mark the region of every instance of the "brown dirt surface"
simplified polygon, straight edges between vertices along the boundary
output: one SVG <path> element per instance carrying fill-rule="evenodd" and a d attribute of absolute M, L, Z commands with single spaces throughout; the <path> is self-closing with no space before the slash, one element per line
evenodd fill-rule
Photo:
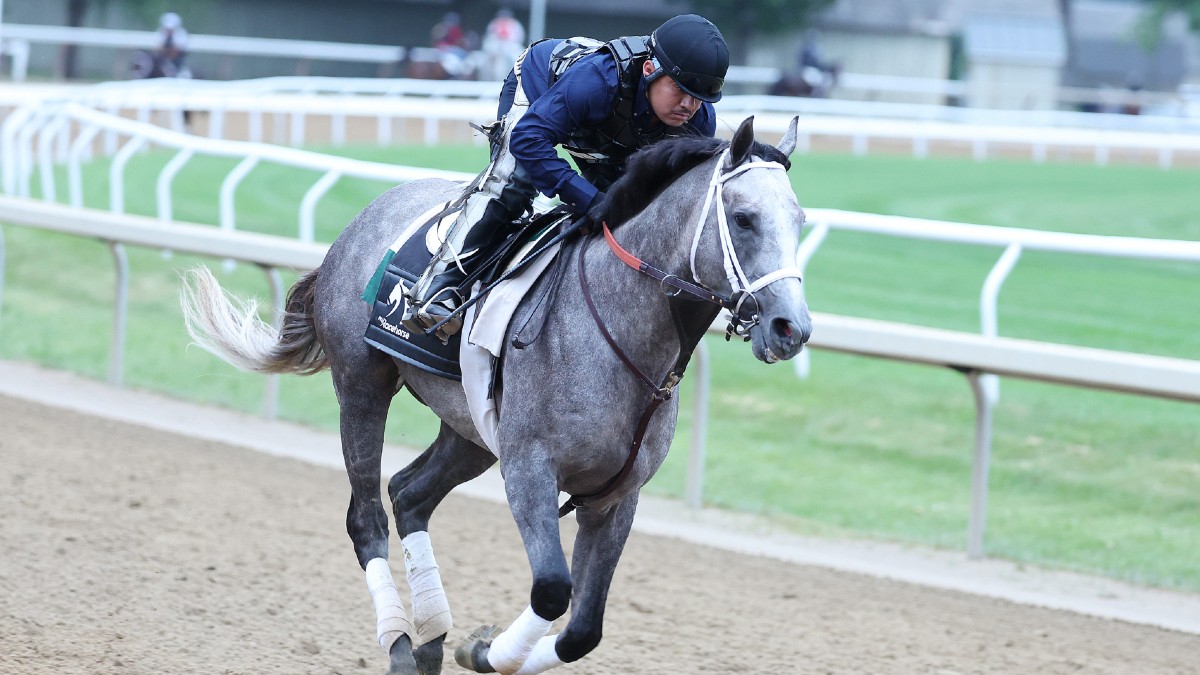
<path fill-rule="evenodd" d="M 0 457 L 4 468 L 0 512 L 0 673 L 379 673 L 387 660 L 375 643 L 372 605 L 343 527 L 349 484 L 338 470 L 0 395 Z M 589 657 L 557 673 L 1195 673 L 1200 635 L 1093 617 L 728 551 L 635 532 L 626 549 L 610 595 L 604 641 Z M 454 494 L 435 516 L 430 532 L 457 623 L 448 640 L 445 673 L 461 672 L 449 653 L 476 625 L 512 621 L 528 602 L 529 570 L 508 510 L 492 502 Z M 394 541 L 392 568 L 403 578 Z M 573 528 L 568 522 L 563 536 L 569 547 Z"/>

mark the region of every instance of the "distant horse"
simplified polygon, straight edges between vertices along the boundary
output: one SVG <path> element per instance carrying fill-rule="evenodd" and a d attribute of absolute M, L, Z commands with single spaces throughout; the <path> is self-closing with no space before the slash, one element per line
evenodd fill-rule
<path fill-rule="evenodd" d="M 197 79 L 189 66 L 181 65 L 182 62 L 176 59 L 172 59 L 159 50 L 137 50 L 130 56 L 130 74 L 132 79 L 175 78 L 184 79 Z"/>
<path fill-rule="evenodd" d="M 195 268 L 185 282 L 182 297 L 189 333 L 202 346 L 238 367 L 258 372 L 311 374 L 329 367 L 340 406 L 342 448 L 352 491 L 346 526 L 375 603 L 379 643 L 390 655 L 390 673 L 440 673 L 450 613 L 428 536 L 429 517 L 452 488 L 483 473 L 499 459 L 510 508 L 526 549 L 533 577 L 529 605 L 506 631 L 482 627 L 454 652 L 457 662 L 474 672 L 537 673 L 581 658 L 598 646 L 608 589 L 632 523 L 640 490 L 664 461 L 676 426 L 678 399 L 671 396 L 691 353 L 724 305 L 735 313 L 731 327 L 751 342 L 754 355 L 767 364 L 796 355 L 810 336 L 811 322 L 794 259 L 804 217 L 785 172 L 796 141 L 796 120 L 777 148 L 753 140 L 753 117 L 741 124 L 731 142 L 704 138 L 666 139 L 635 154 L 592 217 L 605 225 L 604 236 L 586 236 L 562 252 L 565 273 L 543 275 L 529 295 L 537 298 L 540 284 L 559 283 L 537 339 L 515 345 L 510 327 L 493 394 L 499 413 L 499 447 L 489 451 L 473 423 L 462 385 L 390 357 L 363 342 L 369 311 L 359 297 L 399 227 L 459 193 L 463 185 L 432 179 L 399 185 L 370 203 L 333 243 L 320 267 L 302 277 L 289 292 L 282 328 L 277 331 L 258 319 L 254 305 L 229 299 L 206 268 Z M 388 520 L 379 489 L 385 421 L 393 395 L 404 386 L 441 418 L 440 436 L 419 457 L 389 480 L 388 491 L 402 545 L 413 605 L 411 621 L 388 568 Z M 578 534 L 569 568 L 560 539 L 560 491 L 572 496 L 561 512 L 577 507 Z M 570 605 L 571 617 L 560 635 L 546 635 Z"/>
<path fill-rule="evenodd" d="M 810 66 L 802 68 L 800 71 L 784 73 L 768 90 L 768 95 L 816 98 L 828 98 L 839 80 L 841 72 L 841 63 L 833 63 L 827 68 L 821 69 Z"/>
<path fill-rule="evenodd" d="M 485 73 L 491 57 L 483 51 L 452 48 L 415 48 L 410 50 L 403 64 L 404 76 L 410 78 L 443 80 L 447 79 L 462 80 L 475 80 Z"/>

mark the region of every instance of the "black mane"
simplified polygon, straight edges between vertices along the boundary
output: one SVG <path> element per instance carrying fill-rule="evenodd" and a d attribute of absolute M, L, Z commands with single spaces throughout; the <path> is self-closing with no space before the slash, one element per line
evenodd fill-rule
<path fill-rule="evenodd" d="M 603 199 L 588 212 L 595 223 L 606 222 L 611 229 L 631 218 L 645 208 L 664 189 L 689 170 L 720 153 L 730 144 L 726 140 L 703 137 L 681 137 L 668 139 L 647 146 L 628 157 L 624 174 L 609 189 Z M 790 160 L 773 146 L 755 141 L 752 153 L 769 161 L 776 161 L 790 169 Z"/>

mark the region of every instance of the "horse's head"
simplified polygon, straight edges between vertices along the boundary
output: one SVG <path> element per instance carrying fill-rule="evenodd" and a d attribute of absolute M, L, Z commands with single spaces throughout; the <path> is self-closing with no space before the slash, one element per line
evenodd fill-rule
<path fill-rule="evenodd" d="M 728 148 L 713 167 L 701 223 L 694 236 L 691 271 L 698 282 L 712 289 L 728 288 L 736 305 L 731 328 L 750 339 L 755 357 L 770 364 L 797 355 L 812 333 L 811 319 L 802 289 L 796 254 L 804 216 L 786 174 L 791 152 L 795 149 L 797 122 L 795 117 L 778 147 L 755 142 L 752 116 L 741 123 Z"/>
<path fill-rule="evenodd" d="M 661 278 L 664 288 L 689 276 L 706 291 L 677 285 L 676 289 L 718 302 L 735 313 L 731 328 L 753 342 L 754 356 L 769 363 L 795 356 L 811 335 L 811 321 L 801 288 L 795 254 L 804 217 L 786 174 L 788 157 L 795 148 L 798 118 L 793 120 L 778 148 L 754 141 L 752 116 L 744 121 L 728 144 L 716 138 L 684 137 L 654 143 L 630 157 L 624 173 L 590 214 L 593 220 L 615 226 L 636 218 L 644 225 L 629 237 L 647 261 L 668 262 Z M 626 252 L 626 262 L 648 274 L 651 267 Z"/>

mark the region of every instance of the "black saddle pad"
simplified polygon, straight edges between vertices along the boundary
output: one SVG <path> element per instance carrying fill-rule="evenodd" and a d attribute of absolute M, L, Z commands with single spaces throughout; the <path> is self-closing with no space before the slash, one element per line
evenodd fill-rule
<path fill-rule="evenodd" d="M 433 334 L 414 333 L 401 326 L 400 321 L 406 310 L 405 290 L 413 284 L 429 263 L 433 255 L 426 244 L 426 234 L 441 218 L 434 218 L 408 239 L 383 267 L 378 289 L 373 298 L 371 316 L 364 338 L 368 344 L 392 356 L 436 375 L 461 381 L 459 361 L 461 333 L 453 335 L 445 344 Z M 543 241 L 568 214 L 555 210 L 526 221 L 482 262 L 480 279 L 485 287 L 491 279 L 496 278 L 519 256 L 527 255 L 531 249 L 536 250 L 537 246 L 530 243 Z M 470 288 L 461 288 L 462 295 L 465 299 Z M 468 278 L 468 285 L 473 285 L 475 280 Z"/>

